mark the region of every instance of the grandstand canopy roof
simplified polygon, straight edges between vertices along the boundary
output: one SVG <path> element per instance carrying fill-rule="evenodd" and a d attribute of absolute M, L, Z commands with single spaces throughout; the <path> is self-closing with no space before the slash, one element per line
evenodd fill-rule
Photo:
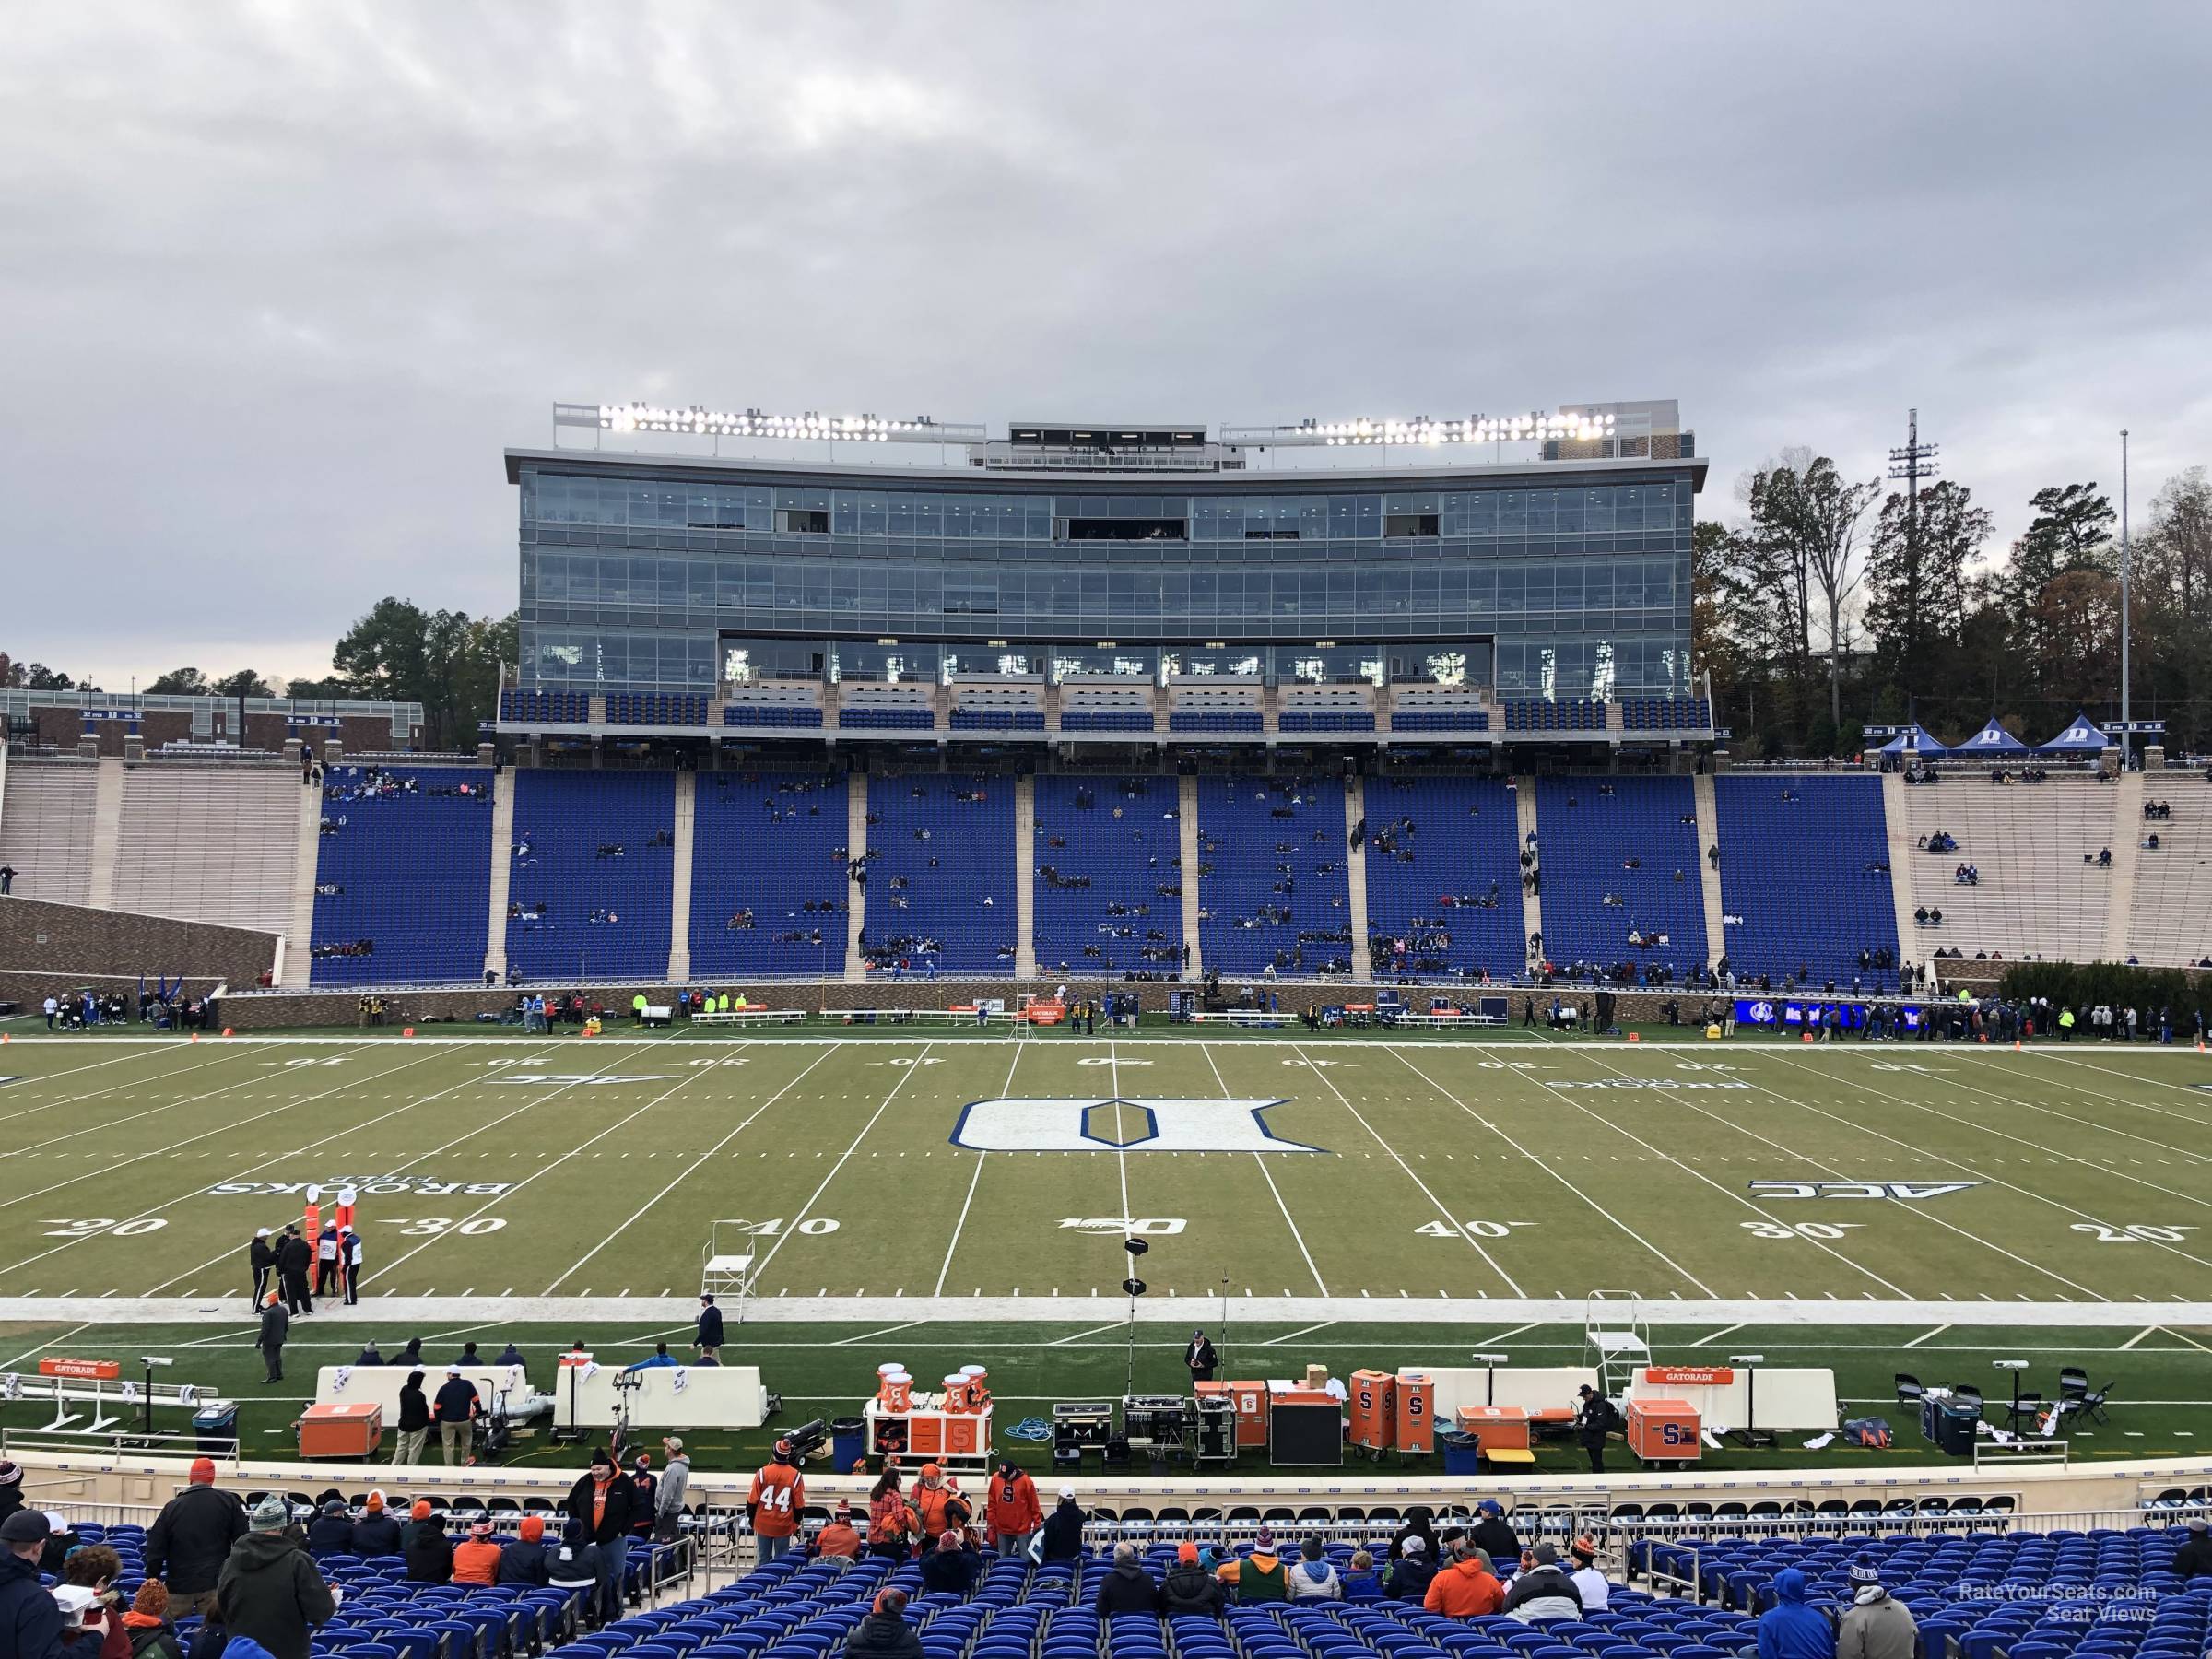
<path fill-rule="evenodd" d="M 2035 752 L 2044 754 L 2084 754 L 2100 753 L 2112 743 L 2104 733 L 2082 712 L 2078 712 L 2059 735 L 2036 747 Z"/>
<path fill-rule="evenodd" d="M 1912 740 L 1910 746 L 1912 751 L 1924 756 L 1938 757 L 1949 752 L 1942 743 L 1935 738 L 1924 728 L 1915 724 L 1908 732 L 1893 738 L 1878 749 L 1877 753 L 1888 755 L 1905 753 L 1908 748 L 1908 735 Z"/>
<path fill-rule="evenodd" d="M 2017 756 L 2031 752 L 2026 744 L 2007 732 L 1993 717 L 1983 729 L 1958 747 L 1952 753 L 1965 755 Z"/>

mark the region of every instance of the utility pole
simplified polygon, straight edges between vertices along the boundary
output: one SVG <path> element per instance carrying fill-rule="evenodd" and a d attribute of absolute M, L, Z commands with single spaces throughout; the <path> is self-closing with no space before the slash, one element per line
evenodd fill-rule
<path fill-rule="evenodd" d="M 2123 544 L 2120 580 L 2121 629 L 2121 677 L 2122 770 L 2126 771 L 2132 750 L 2130 666 L 2131 627 L 2130 596 L 2132 558 L 2129 520 L 2129 474 L 2128 430 L 2122 428 L 2123 470 Z"/>
<path fill-rule="evenodd" d="M 1918 486 L 1922 477 L 1933 477 L 1939 466 L 1936 443 L 1923 444 L 1918 438 L 1916 407 L 1909 410 L 1907 445 L 1888 451 L 1888 477 L 1907 481 L 1908 509 L 1907 535 L 1908 565 L 1912 574 L 1907 595 L 1909 622 L 1908 641 L 1911 653 L 1916 657 L 1920 644 L 1922 571 L 1917 507 Z M 1918 663 L 1909 661 L 1905 665 L 1909 676 Z"/>

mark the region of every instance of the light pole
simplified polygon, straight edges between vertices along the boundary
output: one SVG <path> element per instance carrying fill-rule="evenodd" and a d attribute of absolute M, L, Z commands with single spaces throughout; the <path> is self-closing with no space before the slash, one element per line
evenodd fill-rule
<path fill-rule="evenodd" d="M 2126 770 L 2132 744 L 2130 668 L 2131 636 L 2130 593 L 2132 564 L 2129 517 L 2129 476 L 2128 430 L 2122 428 L 2123 466 L 2123 542 L 2120 578 L 2121 627 L 2121 672 L 2120 677 L 2123 771 Z"/>

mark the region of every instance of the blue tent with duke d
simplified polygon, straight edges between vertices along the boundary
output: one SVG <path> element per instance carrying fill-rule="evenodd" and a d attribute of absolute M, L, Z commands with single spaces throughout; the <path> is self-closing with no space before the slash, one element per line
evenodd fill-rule
<path fill-rule="evenodd" d="M 2004 729 L 1993 716 L 1983 728 L 1950 752 L 1956 755 L 2005 757 L 2024 755 L 2031 752 L 2029 746 Z"/>
<path fill-rule="evenodd" d="M 1915 724 L 1907 734 L 1901 734 L 1882 746 L 1875 752 L 1884 755 L 1899 755 L 1906 752 L 1908 735 L 1912 740 L 1912 750 L 1924 758 L 1939 758 L 1950 751 L 1924 728 Z"/>
<path fill-rule="evenodd" d="M 2077 712 L 2066 728 L 2054 738 L 2038 747 L 2036 753 L 2061 755 L 2096 755 L 2111 745 L 2111 739 L 2082 712 Z"/>

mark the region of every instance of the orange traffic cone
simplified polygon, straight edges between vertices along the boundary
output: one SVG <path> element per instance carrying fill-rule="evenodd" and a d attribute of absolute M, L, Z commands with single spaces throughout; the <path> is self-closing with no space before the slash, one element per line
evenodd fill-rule
<path fill-rule="evenodd" d="M 234 1029 L 227 1027 L 223 1029 L 221 1035 L 227 1038 L 230 1037 L 234 1035 Z"/>
<path fill-rule="evenodd" d="M 1640 1042 L 1641 1039 L 1639 1032 L 1631 1031 L 1627 1034 L 1626 1040 L 1630 1043 Z"/>
<path fill-rule="evenodd" d="M 1810 1044 L 1815 1041 L 1814 1034 L 1808 1030 L 1801 1033 L 1801 1043 Z"/>
<path fill-rule="evenodd" d="M 411 1038 L 415 1035 L 415 1029 L 411 1026 L 403 1028 L 403 1037 Z"/>

